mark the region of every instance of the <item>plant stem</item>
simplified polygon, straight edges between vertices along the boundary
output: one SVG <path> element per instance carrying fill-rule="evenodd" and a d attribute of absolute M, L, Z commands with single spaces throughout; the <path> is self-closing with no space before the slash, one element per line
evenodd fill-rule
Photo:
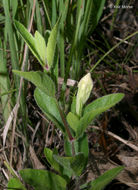
<path fill-rule="evenodd" d="M 64 124 L 66 131 L 70 141 L 73 141 L 74 139 L 70 131 L 66 120 L 60 107 L 57 101 L 58 110 L 59 108 L 60 115 Z"/>
<path fill-rule="evenodd" d="M 71 144 L 72 150 L 72 155 L 75 156 L 75 152 L 74 139 L 70 131 L 66 120 L 60 107 L 58 103 L 57 101 L 57 103 L 60 114 L 61 117 L 65 127 L 67 134 Z"/>
<path fill-rule="evenodd" d="M 75 151 L 74 140 L 71 141 L 72 151 L 72 155 L 75 156 Z"/>

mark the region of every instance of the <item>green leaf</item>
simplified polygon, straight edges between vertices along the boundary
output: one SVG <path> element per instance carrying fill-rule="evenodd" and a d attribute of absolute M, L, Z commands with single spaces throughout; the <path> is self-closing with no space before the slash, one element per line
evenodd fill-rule
<path fill-rule="evenodd" d="M 68 123 L 69 123 L 70 127 L 76 132 L 79 121 L 78 117 L 74 114 L 71 112 L 69 112 L 66 118 Z"/>
<path fill-rule="evenodd" d="M 97 20 L 96 19 L 97 22 L 97 24 L 102 14 L 104 8 L 105 0 L 101 1 L 102 0 L 94 0 L 94 4 L 95 8 L 97 8 L 98 11 L 96 12 L 97 14 L 97 18 L 96 16 Z"/>
<path fill-rule="evenodd" d="M 64 134 L 65 130 L 60 114 L 60 113 L 58 108 L 56 99 L 50 96 L 49 96 L 43 92 L 43 91 L 38 88 L 36 88 L 34 94 L 35 100 L 37 104 L 40 108 L 45 114 L 49 119 L 53 121 L 54 124 L 55 122 L 56 127 L 58 127 Z"/>
<path fill-rule="evenodd" d="M 53 155 L 58 155 L 54 153 L 56 152 L 54 150 L 54 152 L 51 150 L 47 148 L 44 149 L 44 153 L 45 155 L 47 160 L 53 168 L 54 169 L 60 173 L 60 176 L 65 176 L 63 177 L 67 180 L 65 181 L 69 181 L 72 174 L 72 171 L 65 170 L 67 169 L 65 168 L 58 163 L 53 157 Z"/>
<path fill-rule="evenodd" d="M 124 94 L 122 93 L 116 93 L 114 94 L 110 94 L 97 99 L 85 107 L 84 111 L 84 115 L 88 112 L 98 109 L 104 110 L 102 112 L 107 110 L 113 106 L 120 101 L 121 101 L 124 96 Z"/>
<path fill-rule="evenodd" d="M 11 190 L 19 189 L 22 190 L 26 190 L 26 189 L 23 184 L 22 184 L 18 178 L 11 178 L 8 183 L 8 184 L 7 188 Z"/>
<path fill-rule="evenodd" d="M 41 60 L 44 62 L 42 63 L 46 63 L 43 65 L 46 65 L 47 61 L 46 56 L 46 45 L 45 40 L 41 34 L 37 31 L 35 33 L 35 47 L 38 53 L 41 58 Z"/>
<path fill-rule="evenodd" d="M 98 23 L 103 11 L 105 3 L 105 0 L 100 1 L 102 0 L 93 0 L 91 12 L 90 18 L 91 16 L 90 20 L 91 18 L 91 24 L 92 22 L 91 27 L 91 32 L 94 30 Z"/>
<path fill-rule="evenodd" d="M 35 57 L 36 57 L 41 65 L 44 66 L 45 64 L 42 60 L 38 52 L 37 51 L 36 47 L 35 38 L 31 35 L 33 34 L 29 33 L 27 29 L 19 22 L 15 20 L 14 23 L 16 28 L 24 40 L 27 44 L 30 49 Z"/>
<path fill-rule="evenodd" d="M 17 12 L 18 6 L 18 0 L 15 0 L 11 3 L 10 4 L 12 11 L 12 17 L 14 18 Z"/>
<path fill-rule="evenodd" d="M 76 114 L 76 96 L 74 96 L 72 101 L 71 108 L 71 112 L 74 114 Z"/>
<path fill-rule="evenodd" d="M 107 110 L 113 106 L 121 100 L 124 96 L 124 94 L 120 93 L 115 93 L 117 94 L 113 94 L 105 96 L 104 96 L 96 100 L 87 106 L 86 107 L 84 110 L 84 114 L 82 118 L 81 118 L 77 127 L 76 137 L 78 138 L 82 135 L 83 135 L 84 132 L 87 127 L 96 116 Z"/>
<path fill-rule="evenodd" d="M 75 151 L 76 153 L 80 153 L 79 152 L 83 153 L 84 157 L 85 157 L 86 163 L 87 163 L 89 152 L 88 138 L 86 134 L 84 132 L 83 136 L 78 139 L 74 141 Z"/>
<path fill-rule="evenodd" d="M 62 157 L 57 155 L 53 155 L 54 160 L 60 164 L 60 167 L 61 165 L 64 169 L 63 174 L 68 176 L 71 177 L 74 173 L 70 165 L 70 164 L 72 157 Z M 66 173 L 64 173 L 65 170 Z"/>
<path fill-rule="evenodd" d="M 82 136 L 78 139 L 74 140 L 74 144 L 75 152 L 76 154 L 80 153 L 84 153 L 83 154 L 85 158 L 85 163 L 87 163 L 89 152 L 88 139 L 86 134 L 84 132 L 83 136 Z M 72 156 L 72 142 L 70 142 L 65 136 L 64 139 L 64 149 L 67 156 Z"/>
<path fill-rule="evenodd" d="M 71 165 L 70 163 L 71 167 L 76 175 L 76 176 L 80 176 L 82 173 L 84 169 L 85 165 L 85 159 L 83 153 L 78 153 L 77 155 L 76 153 L 76 157 L 75 155 L 73 160 L 71 160 Z"/>
<path fill-rule="evenodd" d="M 57 41 L 57 37 L 58 31 L 59 19 L 56 24 L 53 28 L 50 34 L 50 37 L 48 38 L 47 49 L 46 48 L 47 54 L 47 62 L 50 69 L 51 67 L 53 64 L 53 63 L 55 52 L 56 45 Z"/>
<path fill-rule="evenodd" d="M 69 137 L 64 136 L 64 147 L 65 155 L 68 156 L 72 156 L 72 145 L 69 139 L 67 138 Z"/>
<path fill-rule="evenodd" d="M 14 73 L 22 77 L 23 77 L 31 82 L 37 87 L 40 89 L 49 96 L 50 96 L 54 97 L 55 95 L 55 87 L 54 83 L 50 77 L 45 73 L 40 71 L 36 71 L 24 72 L 16 70 L 13 70 Z"/>
<path fill-rule="evenodd" d="M 35 188 L 35 190 L 47 190 L 45 189 L 52 190 L 66 190 L 66 181 L 61 177 L 60 176 L 53 173 L 45 170 L 29 169 L 23 169 L 25 170 L 21 170 L 20 173 L 21 176 L 25 182 Z"/>
<path fill-rule="evenodd" d="M 57 155 L 53 155 L 53 157 L 62 167 L 73 175 L 80 176 L 84 168 L 85 164 L 85 159 L 83 153 L 78 153 L 78 154 L 72 157 L 62 157 Z"/>
<path fill-rule="evenodd" d="M 44 153 L 46 158 L 49 163 L 53 168 L 54 169 L 59 172 L 61 173 L 61 168 L 59 164 L 58 165 L 58 161 L 57 163 L 53 158 L 53 151 L 52 150 L 48 148 L 44 148 Z"/>
<path fill-rule="evenodd" d="M 120 167 L 117 167 L 107 171 L 102 175 L 90 183 L 91 187 L 90 190 L 101 190 L 109 183 L 125 168 L 122 166 L 118 166 Z"/>
<path fill-rule="evenodd" d="M 11 86 L 10 82 L 8 72 L 6 60 L 7 54 L 6 56 L 5 45 L 1 43 L 3 42 L 2 41 L 0 38 L 0 48 L 4 50 L 2 51 L 0 51 L 0 74 L 1 72 L 0 77 L 0 92 L 1 106 L 3 117 L 3 118 L 5 122 L 5 124 L 8 119 L 11 112 L 11 107 L 12 103 L 13 103 L 11 99 L 10 100 L 8 94 L 8 93 L 10 90 L 10 84 Z M 4 43 L 6 44 L 6 42 Z M 7 100 L 9 99 L 9 101 Z"/>

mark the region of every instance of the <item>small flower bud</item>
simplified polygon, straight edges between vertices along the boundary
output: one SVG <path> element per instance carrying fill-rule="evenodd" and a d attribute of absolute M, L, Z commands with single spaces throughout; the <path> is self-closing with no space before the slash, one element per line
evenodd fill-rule
<path fill-rule="evenodd" d="M 89 97 L 92 89 L 93 87 L 93 81 L 92 81 L 90 73 L 87 74 L 82 78 L 78 84 L 78 90 L 76 102 L 76 112 L 79 117 L 81 116 L 82 109 L 84 104 L 85 104 Z"/>

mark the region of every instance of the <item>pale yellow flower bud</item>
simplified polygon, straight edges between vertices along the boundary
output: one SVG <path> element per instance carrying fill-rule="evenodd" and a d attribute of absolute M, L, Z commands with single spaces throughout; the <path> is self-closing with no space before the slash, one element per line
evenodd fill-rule
<path fill-rule="evenodd" d="M 82 78 L 78 84 L 78 90 L 76 102 L 76 112 L 79 117 L 81 116 L 82 109 L 84 104 L 85 104 L 89 97 L 92 89 L 93 87 L 93 81 L 92 81 L 90 73 L 87 74 Z"/>

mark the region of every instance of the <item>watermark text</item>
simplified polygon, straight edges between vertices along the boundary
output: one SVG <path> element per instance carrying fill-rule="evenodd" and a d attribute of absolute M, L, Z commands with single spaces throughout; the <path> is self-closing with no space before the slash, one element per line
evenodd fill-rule
<path fill-rule="evenodd" d="M 119 9 L 132 9 L 134 7 L 130 5 L 110 5 L 110 8 Z"/>

